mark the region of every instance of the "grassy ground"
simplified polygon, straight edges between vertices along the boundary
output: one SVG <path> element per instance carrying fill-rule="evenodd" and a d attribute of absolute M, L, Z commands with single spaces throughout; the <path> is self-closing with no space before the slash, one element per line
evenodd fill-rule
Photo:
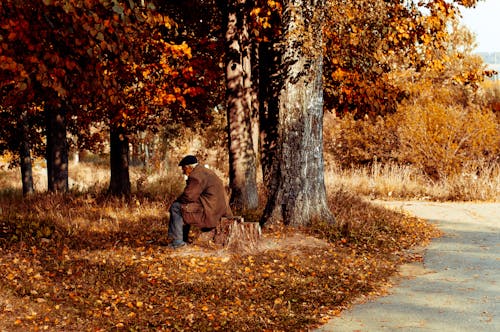
<path fill-rule="evenodd" d="M 338 222 L 337 227 L 317 222 L 308 230 L 264 228 L 262 246 L 254 252 L 230 252 L 196 241 L 187 248 L 175 251 L 154 240 L 167 231 L 167 208 L 175 193 L 180 190 L 176 176 L 166 177 L 161 174 L 144 181 L 139 174 L 133 177 L 134 185 L 139 184 L 147 194 L 137 195 L 130 201 L 108 199 L 100 193 L 105 184 L 106 172 L 82 164 L 70 171 L 74 187 L 87 188 L 86 194 L 75 190 L 69 195 L 48 195 L 40 193 L 22 201 L 19 186 L 11 182 L 18 175 L 6 170 L 1 173 L 0 219 L 0 331 L 104 331 L 117 330 L 140 331 L 210 330 L 253 331 L 304 331 L 322 324 L 354 302 L 386 292 L 390 278 L 404 262 L 421 259 L 411 249 L 425 244 L 439 233 L 421 220 L 373 205 L 346 188 L 350 186 L 356 188 L 355 182 L 347 183 L 338 174 L 328 173 L 329 204 Z M 363 180 L 370 186 L 358 185 L 373 196 L 401 197 L 402 189 L 391 189 L 392 194 L 377 188 L 375 178 Z M 394 168 L 392 180 L 378 181 L 388 188 L 398 187 Z M 37 173 L 36 179 L 39 189 L 43 181 L 43 173 Z M 425 198 L 429 193 L 406 189 Z"/>

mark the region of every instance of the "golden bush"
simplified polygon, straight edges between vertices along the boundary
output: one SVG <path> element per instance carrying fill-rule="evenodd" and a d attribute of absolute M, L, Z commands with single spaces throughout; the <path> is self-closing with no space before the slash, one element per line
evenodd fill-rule
<path fill-rule="evenodd" d="M 432 96 L 402 104 L 396 113 L 385 118 L 355 120 L 351 115 L 340 119 L 328 119 L 325 125 L 325 152 L 329 155 L 341 166 L 348 167 L 370 164 L 374 161 L 382 162 L 395 161 L 401 165 L 413 165 L 422 170 L 428 175 L 435 179 L 460 173 L 464 165 L 471 161 L 498 162 L 500 150 L 500 123 L 490 108 L 473 105 L 464 105 L 451 102 L 452 95 L 445 91 L 441 96 L 438 92 Z"/>
<path fill-rule="evenodd" d="M 416 107 L 407 105 L 402 107 L 394 117 L 393 122 L 398 123 L 397 134 L 400 144 L 398 154 L 398 161 L 406 163 L 410 163 L 417 166 L 433 177 L 438 178 L 459 173 L 466 162 L 477 160 L 487 160 L 492 161 L 496 159 L 500 150 L 499 124 L 494 114 L 489 110 L 471 106 L 466 108 L 455 105 L 446 105 L 436 99 Z"/>

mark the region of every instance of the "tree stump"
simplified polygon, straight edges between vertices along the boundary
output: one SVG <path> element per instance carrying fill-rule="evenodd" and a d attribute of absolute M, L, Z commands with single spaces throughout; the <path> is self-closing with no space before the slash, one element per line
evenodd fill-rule
<path fill-rule="evenodd" d="M 243 217 L 239 216 L 234 216 L 232 217 L 223 217 L 216 228 L 201 233 L 196 240 L 199 244 L 206 245 L 210 244 L 233 251 L 243 252 L 247 252 L 255 250 L 259 247 L 261 236 L 261 228 L 258 222 L 245 222 Z"/>
<path fill-rule="evenodd" d="M 245 222 L 243 217 L 239 216 L 234 216 L 232 217 L 223 217 L 216 228 L 208 230 L 201 230 L 201 232 L 196 238 L 195 242 L 200 245 L 205 246 L 214 246 L 238 252 L 250 252 L 259 248 L 260 241 L 262 234 L 260 224 L 257 222 Z"/>
<path fill-rule="evenodd" d="M 223 217 L 217 227 L 216 227 L 214 239 L 215 244 L 216 244 L 233 251 L 252 251 L 258 248 L 262 233 L 260 225 L 258 222 L 245 222 L 243 217 L 239 216 L 232 217 Z"/>

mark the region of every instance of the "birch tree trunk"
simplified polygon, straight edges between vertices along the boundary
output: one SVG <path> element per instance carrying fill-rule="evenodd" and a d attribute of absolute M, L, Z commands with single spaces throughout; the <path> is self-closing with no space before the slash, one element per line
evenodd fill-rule
<path fill-rule="evenodd" d="M 284 0 L 281 42 L 274 47 L 279 50 L 281 57 L 277 89 L 274 93 L 278 101 L 278 126 L 275 138 L 270 136 L 271 144 L 276 144 L 276 154 L 270 172 L 271 180 L 269 184 L 270 193 L 263 217 L 263 222 L 283 222 L 288 225 L 297 226 L 307 226 L 314 218 L 333 222 L 334 218 L 327 206 L 326 191 L 324 179 L 323 140 L 322 134 L 323 118 L 323 97 L 322 74 L 323 63 L 322 50 L 322 30 L 323 0 Z"/>

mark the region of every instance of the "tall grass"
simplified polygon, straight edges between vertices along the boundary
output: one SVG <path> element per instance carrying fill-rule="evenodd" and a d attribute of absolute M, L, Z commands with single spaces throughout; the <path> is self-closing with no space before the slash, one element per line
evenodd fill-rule
<path fill-rule="evenodd" d="M 444 177 L 436 181 L 420 170 L 412 167 L 393 164 L 384 164 L 376 162 L 370 166 L 348 169 L 343 169 L 337 165 L 331 164 L 326 168 L 325 179 L 327 187 L 333 192 L 342 187 L 347 188 L 363 196 L 380 199 L 420 199 L 440 201 L 500 201 L 500 164 L 473 162 L 467 163 L 459 175 Z"/>
<path fill-rule="evenodd" d="M 461 173 L 453 176 L 442 177 L 438 180 L 432 179 L 422 171 L 414 167 L 394 164 L 384 164 L 376 161 L 371 166 L 345 169 L 330 161 L 325 169 L 325 182 L 329 192 L 333 192 L 340 188 L 345 188 L 362 196 L 380 199 L 420 199 L 442 201 L 500 201 L 500 164 L 495 164 L 483 162 L 469 162 L 465 164 Z M 146 171 L 141 168 L 131 168 L 131 179 L 133 191 L 139 195 L 145 195 L 150 198 L 164 200 L 174 199 L 182 190 L 184 182 L 178 169 L 151 171 Z M 71 190 L 76 193 L 91 194 L 98 194 L 103 192 L 107 189 L 109 178 L 109 171 L 106 166 L 89 163 L 70 164 L 69 173 Z M 0 170 L 0 196 L 21 196 L 21 183 L 18 169 L 4 169 Z M 37 192 L 44 192 L 46 188 L 46 179 L 45 170 L 37 166 L 34 172 L 34 180 Z M 227 176 L 222 171 L 216 170 L 223 179 L 227 183 Z"/>

